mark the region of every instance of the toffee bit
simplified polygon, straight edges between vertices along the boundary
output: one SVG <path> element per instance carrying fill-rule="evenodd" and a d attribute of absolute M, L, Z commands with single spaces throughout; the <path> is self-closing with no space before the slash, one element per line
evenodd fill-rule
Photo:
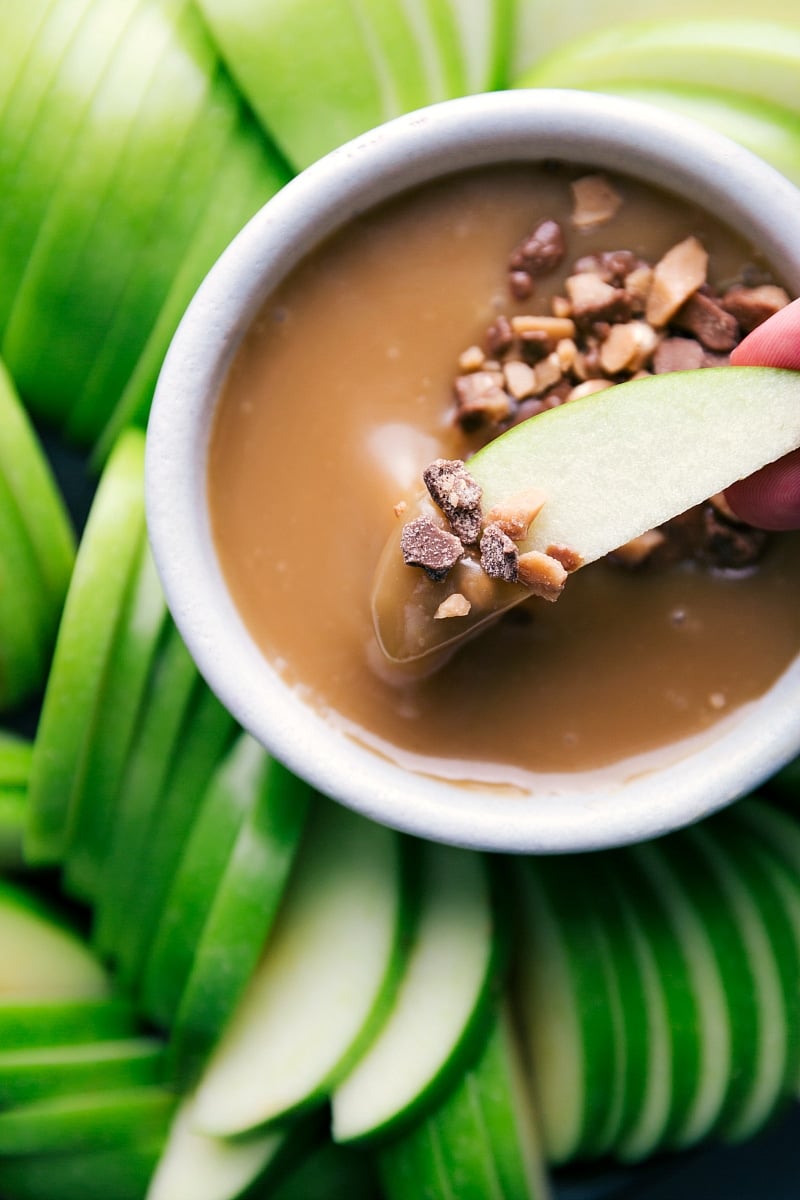
<path fill-rule="evenodd" d="M 661 530 L 653 529 L 645 532 L 620 546 L 611 553 L 610 558 L 622 565 L 628 567 L 635 567 L 641 565 L 648 560 L 655 550 L 662 546 L 666 540 L 666 536 Z"/>
<path fill-rule="evenodd" d="M 541 511 L 546 501 L 545 493 L 536 488 L 529 488 L 515 494 L 491 508 L 486 517 L 487 528 L 495 524 L 509 538 L 515 541 L 521 541 L 527 536 L 530 526 Z"/>
<path fill-rule="evenodd" d="M 725 310 L 716 299 L 701 292 L 695 292 L 677 312 L 673 320 L 677 328 L 691 332 L 706 349 L 718 352 L 730 352 L 739 341 L 739 327 L 735 316 Z"/>
<path fill-rule="evenodd" d="M 585 326 L 602 321 L 614 322 L 629 319 L 632 314 L 632 302 L 628 293 L 623 289 L 604 282 L 599 276 L 589 273 L 580 273 L 569 277 L 565 280 L 565 287 L 572 306 L 573 316 L 576 323 Z"/>
<path fill-rule="evenodd" d="M 486 346 L 489 353 L 492 357 L 501 357 L 511 348 L 514 338 L 514 332 L 507 316 L 500 314 L 489 327 L 486 333 Z"/>
<path fill-rule="evenodd" d="M 405 565 L 422 568 L 429 579 L 435 582 L 442 581 L 462 555 L 464 548 L 459 539 L 439 526 L 429 517 L 420 516 L 404 525 L 401 535 L 401 549 Z"/>
<path fill-rule="evenodd" d="M 434 615 L 434 619 L 445 619 L 463 617 L 469 615 L 472 606 L 470 602 L 465 596 L 460 593 L 453 593 L 443 601 L 438 607 Z"/>
<path fill-rule="evenodd" d="M 622 204 L 622 197 L 603 174 L 590 174 L 574 180 L 571 184 L 574 205 L 571 219 L 573 226 L 578 229 L 590 229 L 606 223 L 613 219 Z"/>
<path fill-rule="evenodd" d="M 765 531 L 726 520 L 713 505 L 707 504 L 703 512 L 703 520 L 705 539 L 701 549 L 701 558 L 708 564 L 723 570 L 742 570 L 756 565 L 763 554 L 768 538 Z"/>
<path fill-rule="evenodd" d="M 510 415 L 513 409 L 513 402 L 502 386 L 503 378 L 501 371 L 496 373 L 485 369 L 456 377 L 454 384 L 454 389 L 457 411 L 457 420 L 466 428 L 474 428 L 485 422 L 500 422 Z"/>
<path fill-rule="evenodd" d="M 423 479 L 431 497 L 447 518 L 455 533 L 465 545 L 476 544 L 480 535 L 482 516 L 481 507 L 482 489 L 470 474 L 462 460 L 437 459 L 424 470 Z"/>
<path fill-rule="evenodd" d="M 549 601 L 556 601 L 563 590 L 567 577 L 567 570 L 557 558 L 539 551 L 530 551 L 518 557 L 518 580 L 526 586 L 533 594 Z"/>
<path fill-rule="evenodd" d="M 692 369 L 698 369 L 704 366 L 705 353 L 699 342 L 692 338 L 676 337 L 666 337 L 657 347 L 653 357 L 653 369 L 655 374 Z"/>
<path fill-rule="evenodd" d="M 560 563 L 568 573 L 572 573 L 583 565 L 583 558 L 579 553 L 570 547 L 563 545 L 549 545 L 546 552 L 547 556 L 554 559 Z"/>
<path fill-rule="evenodd" d="M 500 525 L 492 523 L 486 526 L 480 540 L 481 565 L 484 571 L 490 578 L 512 583 L 517 582 L 519 553 L 516 544 L 503 530 Z"/>
<path fill-rule="evenodd" d="M 654 267 L 652 283 L 647 300 L 646 319 L 652 326 L 659 327 L 666 325 L 686 300 L 706 282 L 708 254 L 701 242 L 694 236 L 690 236 L 669 249 Z"/>
<path fill-rule="evenodd" d="M 721 306 L 735 318 L 745 333 L 749 332 L 789 303 L 789 297 L 784 289 L 776 285 L 764 284 L 754 287 L 735 285 L 729 288 L 721 299 Z"/>
<path fill-rule="evenodd" d="M 517 300 L 526 300 L 533 294 L 534 288 L 534 281 L 528 272 L 517 270 L 509 272 L 509 289 L 513 298 Z"/>

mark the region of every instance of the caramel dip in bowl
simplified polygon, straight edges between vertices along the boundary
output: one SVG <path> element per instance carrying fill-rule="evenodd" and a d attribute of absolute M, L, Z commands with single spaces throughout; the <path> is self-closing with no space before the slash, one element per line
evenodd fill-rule
<path fill-rule="evenodd" d="M 248 224 L 211 271 L 181 323 L 162 371 L 148 429 L 147 504 L 153 550 L 174 618 L 207 681 L 246 729 L 320 791 L 379 821 L 421 836 L 501 852 L 554 852 L 595 849 L 656 836 L 702 817 L 752 789 L 800 750 L 800 539 L 784 534 L 766 544 L 731 525 L 723 506 L 698 512 L 653 553 L 653 561 L 598 562 L 575 574 L 556 605 L 532 598 L 466 645 L 435 673 L 399 667 L 385 658 L 375 638 L 370 604 L 373 579 L 383 549 L 427 463 L 466 457 L 496 432 L 553 404 L 635 373 L 724 362 L 704 315 L 666 329 L 625 363 L 600 349 L 614 324 L 644 323 L 633 299 L 621 314 L 597 309 L 579 321 L 576 276 L 611 266 L 612 286 L 628 294 L 675 245 L 700 245 L 709 263 L 695 308 L 725 305 L 747 326 L 736 297 L 800 293 L 800 195 L 781 175 L 718 135 L 646 106 L 590 93 L 538 90 L 472 96 L 411 114 L 335 151 L 289 184 Z M 542 262 L 523 249 L 534 230 L 552 219 L 563 233 L 563 247 L 546 240 Z M 540 331 L 535 323 L 542 315 L 568 322 Z"/>

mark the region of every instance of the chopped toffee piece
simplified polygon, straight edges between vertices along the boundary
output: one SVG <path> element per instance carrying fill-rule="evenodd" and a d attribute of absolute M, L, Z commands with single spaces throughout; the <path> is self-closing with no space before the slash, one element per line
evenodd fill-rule
<path fill-rule="evenodd" d="M 536 227 L 512 252 L 509 262 L 509 270 L 513 288 L 515 283 L 525 285 L 518 277 L 522 275 L 527 276 L 530 281 L 530 291 L 518 298 L 526 298 L 533 291 L 533 281 L 555 269 L 562 261 L 565 251 L 565 241 L 561 227 L 558 222 L 552 219 L 544 219 Z"/>
<path fill-rule="evenodd" d="M 694 339 L 682 337 L 668 337 L 661 341 L 655 351 L 653 358 L 653 371 L 657 374 L 693 369 L 699 369 L 705 365 L 705 354 L 702 346 Z"/>
<path fill-rule="evenodd" d="M 428 517 L 421 516 L 409 522 L 403 527 L 401 538 L 401 548 L 405 564 L 422 568 L 429 579 L 435 582 L 443 580 L 464 552 L 463 545 L 457 537 L 440 527 Z"/>
<path fill-rule="evenodd" d="M 481 370 L 455 378 L 454 387 L 458 420 L 465 429 L 476 427 L 485 422 L 500 422 L 511 414 L 513 406 L 512 398 L 503 390 L 503 373 Z"/>
<path fill-rule="evenodd" d="M 557 558 L 539 551 L 530 551 L 518 557 L 518 581 L 524 584 L 533 594 L 549 601 L 556 601 L 563 590 L 568 573 L 565 567 Z"/>
<path fill-rule="evenodd" d="M 749 332 L 789 303 L 789 297 L 784 289 L 775 285 L 764 284 L 759 286 L 749 287 L 734 284 L 725 292 L 721 300 L 722 307 L 734 317 L 744 333 Z"/>
<path fill-rule="evenodd" d="M 477 345 L 473 345 L 465 350 L 459 357 L 458 363 L 460 371 L 467 373 L 471 373 L 481 370 L 485 363 L 485 356 L 481 348 Z"/>
<path fill-rule="evenodd" d="M 499 524 L 489 524 L 485 528 L 480 541 L 481 565 L 486 574 L 491 578 L 513 583 L 517 581 L 519 554 L 515 543 L 503 530 Z"/>
<path fill-rule="evenodd" d="M 715 298 L 698 290 L 685 302 L 675 315 L 674 323 L 679 329 L 691 332 L 706 349 L 719 352 L 730 352 L 739 341 L 739 332 L 737 320 L 731 313 L 726 311 Z"/>
<path fill-rule="evenodd" d="M 637 320 L 613 325 L 600 348 L 600 364 L 607 374 L 614 375 L 623 370 L 637 372 L 653 353 L 660 338 L 652 326 L 641 320 Z"/>
<path fill-rule="evenodd" d="M 629 319 L 632 314 L 632 303 L 630 297 L 624 288 L 617 288 L 593 274 L 584 272 L 570 276 L 565 283 L 567 294 L 572 306 L 574 321 L 581 327 L 590 326 L 603 321 L 615 322 Z"/>
<path fill-rule="evenodd" d="M 690 236 L 669 249 L 654 267 L 653 277 L 647 301 L 646 320 L 657 329 L 666 325 L 687 299 L 705 283 L 708 263 L 708 254 L 700 241 L 695 236 Z"/>
<path fill-rule="evenodd" d="M 548 545 L 546 553 L 548 556 L 557 560 L 569 574 L 583 566 L 583 557 L 570 547 L 562 545 Z"/>
<path fill-rule="evenodd" d="M 767 542 L 767 534 L 762 530 L 727 520 L 713 504 L 707 504 L 703 511 L 705 540 L 701 550 L 701 557 L 711 566 L 724 570 L 742 570 L 752 567 L 759 561 Z"/>
<path fill-rule="evenodd" d="M 573 200 L 572 225 L 578 229 L 590 229 L 606 223 L 612 219 L 622 204 L 622 197 L 603 174 L 590 174 L 574 180 L 571 185 Z"/>
<path fill-rule="evenodd" d="M 434 619 L 445 619 L 457 617 L 464 617 L 469 615 L 472 606 L 470 602 L 465 596 L 460 593 L 453 593 L 444 600 L 438 607 L 434 615 Z"/>
<path fill-rule="evenodd" d="M 496 505 L 486 515 L 486 526 L 497 525 L 511 540 L 520 541 L 527 536 L 530 526 L 541 511 L 546 501 L 544 493 L 534 487 L 517 493 L 501 503 Z"/>
<path fill-rule="evenodd" d="M 640 565 L 650 558 L 654 551 L 665 543 L 667 537 L 663 531 L 654 529 L 645 532 L 617 548 L 611 556 L 614 560 L 626 566 L 633 567 Z"/>
<path fill-rule="evenodd" d="M 455 533 L 465 545 L 476 544 L 480 535 L 482 518 L 481 505 L 482 489 L 469 473 L 463 461 L 455 460 L 437 459 L 424 470 L 423 479 L 431 497 L 447 518 Z"/>
<path fill-rule="evenodd" d="M 514 331 L 510 322 L 506 316 L 500 315 L 487 330 L 486 337 L 486 346 L 489 354 L 495 357 L 502 357 L 512 346 L 514 339 Z"/>

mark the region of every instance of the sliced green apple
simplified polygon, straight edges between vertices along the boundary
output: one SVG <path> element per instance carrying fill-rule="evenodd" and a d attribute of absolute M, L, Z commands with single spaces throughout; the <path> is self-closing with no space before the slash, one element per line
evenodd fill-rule
<path fill-rule="evenodd" d="M 115 946 L 117 968 L 121 981 L 138 990 L 151 939 L 158 925 L 164 903 L 208 781 L 232 744 L 238 729 L 232 716 L 205 684 L 201 685 L 188 714 L 188 724 L 184 731 L 162 793 L 157 797 L 141 851 L 147 863 L 147 886 L 137 885 L 129 896 L 127 919 Z"/>
<path fill-rule="evenodd" d="M 276 762 L 271 760 L 260 800 L 247 808 L 207 912 L 201 934 L 193 945 L 190 966 L 171 1026 L 170 1058 L 176 1077 L 185 1082 L 195 1080 L 237 1004 L 255 968 L 276 915 L 301 841 L 310 794 Z M 173 1005 L 173 981 L 182 975 L 189 940 L 179 954 L 172 978 L 162 985 L 167 1004 Z M 293 795 L 292 804 L 283 802 Z"/>
<path fill-rule="evenodd" d="M 4 433 L 0 441 L 0 471 L 15 501 L 32 546 L 42 576 L 43 588 L 55 612 L 59 612 L 65 596 L 75 559 L 75 537 L 64 502 L 38 438 L 4 365 L 0 362 L 0 425 Z"/>
<path fill-rule="evenodd" d="M 57 1153 L 12 1155 L 0 1159 L 0 1188 L 6 1200 L 107 1200 L 142 1200 L 159 1155 L 163 1139 L 162 1133 L 137 1140 L 136 1130 L 132 1127 L 129 1139 L 118 1145 L 107 1148 L 65 1150 Z"/>
<path fill-rule="evenodd" d="M 741 144 L 773 165 L 796 184 L 800 184 L 800 110 L 791 111 L 747 96 L 706 87 L 651 83 L 620 84 L 612 82 L 601 86 L 604 92 L 656 105 L 680 115 L 698 120 Z"/>
<path fill-rule="evenodd" d="M 582 0 L 525 0 L 515 6 L 511 40 L 513 56 L 511 78 L 517 77 L 555 49 L 573 41 L 578 33 L 583 41 L 595 36 L 604 36 L 609 27 L 624 25 L 631 20 L 632 10 L 627 0 L 596 0 L 589 6 Z M 718 0 L 639 0 L 635 12 L 638 21 L 692 18 L 752 18 L 754 10 L 750 0 L 727 0 L 723 10 Z M 797 11 L 793 0 L 763 0 L 758 9 L 759 18 L 771 22 L 785 22 L 793 26 L 797 25 Z"/>
<path fill-rule="evenodd" d="M 74 799 L 69 841 L 64 864 L 64 883 L 68 891 L 85 900 L 94 900 L 99 892 L 107 848 L 114 821 L 128 754 L 141 713 L 147 682 L 167 617 L 166 603 L 147 540 L 142 545 L 134 579 L 120 616 L 117 633 L 109 652 L 97 715 L 87 755 L 83 779 Z"/>
<path fill-rule="evenodd" d="M 134 1138 L 154 1140 L 165 1132 L 176 1103 L 174 1095 L 165 1088 L 153 1085 L 143 1087 L 57 1097 L 18 1105 L 0 1113 L 0 1155 L 44 1155 L 83 1149 L 104 1149 L 111 1146 L 129 1144 Z"/>
<path fill-rule="evenodd" d="M 146 1200 L 237 1200 L 252 1195 L 255 1189 L 265 1196 L 286 1171 L 287 1162 L 291 1163 L 312 1138 L 315 1123 L 286 1124 L 237 1139 L 224 1139 L 209 1136 L 197 1131 L 193 1108 L 193 1100 L 190 1095 L 183 1101 L 175 1114 L 165 1146 L 147 1191 Z"/>
<path fill-rule="evenodd" d="M 113 957 L 128 915 L 129 898 L 136 890 L 139 856 L 146 852 L 146 834 L 151 813 L 163 789 L 195 690 L 200 687 L 197 669 L 174 624 L 168 619 L 154 662 L 143 701 L 142 720 L 137 726 L 126 764 L 102 868 L 101 879 L 94 906 L 93 940 L 102 952 Z"/>
<path fill-rule="evenodd" d="M 195 961 L 208 919 L 215 906 L 220 887 L 244 828 L 258 828 L 263 834 L 260 844 L 265 884 L 270 870 L 276 903 L 304 823 L 310 789 L 275 761 L 249 735 L 242 735 L 215 772 L 194 821 L 151 939 L 139 990 L 142 1011 L 151 1021 L 171 1029 Z M 256 814 L 252 811 L 256 806 L 265 811 Z M 263 904 L 265 888 L 260 887 Z"/>
<path fill-rule="evenodd" d="M 707 869 L 713 873 L 724 891 L 730 907 L 739 925 L 747 956 L 746 963 L 755 979 L 758 1014 L 758 1052 L 753 1072 L 738 1107 L 729 1113 L 720 1131 L 728 1140 L 740 1140 L 761 1128 L 772 1114 L 785 1091 L 790 1075 L 797 1065 L 792 1060 L 794 1036 L 788 1025 L 795 1014 L 796 1000 L 787 991 L 785 955 L 796 954 L 793 933 L 780 902 L 760 877 L 755 878 L 746 854 L 742 854 L 743 841 L 732 852 L 723 835 L 725 831 L 716 823 L 713 834 L 707 827 L 696 827 L 686 831 L 686 836 L 695 843 L 704 857 Z"/>
<path fill-rule="evenodd" d="M 171 281 L 162 304 L 133 369 L 109 415 L 95 447 L 94 462 L 103 463 L 120 432 L 128 425 L 144 426 L 160 369 L 170 341 L 191 298 L 213 263 L 234 235 L 285 181 L 288 171 L 265 153 L 263 139 L 253 123 L 242 120 L 238 127 L 232 128 L 216 171 L 203 190 L 203 209 L 199 220 L 187 241 L 184 256 Z M 216 128 L 228 117 L 229 105 L 214 103 L 205 123 L 208 128 L 209 156 L 213 155 Z M 87 381 L 87 395 L 91 394 L 96 381 L 94 375 Z M 218 85 L 226 90 L 230 85 L 225 76 Z"/>
<path fill-rule="evenodd" d="M 503 947 L 495 917 L 489 871 L 485 859 L 473 852 L 422 842 L 418 844 L 420 904 L 415 931 L 394 1003 L 378 1035 L 334 1090 L 332 1097 L 332 1131 L 334 1140 L 341 1143 L 361 1141 L 395 1132 L 433 1107 L 476 1054 L 491 1018 L 490 1000 Z"/>
<path fill-rule="evenodd" d="M 143 473 L 144 438 L 136 431 L 122 437 L 101 480 L 84 533 L 64 609 L 35 744 L 31 772 L 25 850 L 30 863 L 58 862 L 68 846 L 74 796 L 81 784 L 105 671 L 125 599 L 144 536 Z"/>
<path fill-rule="evenodd" d="M 33 3 L 27 4 L 15 14 L 15 20 L 7 22 L 0 48 L 0 122 L 9 99 L 13 94 L 19 78 L 24 71 L 27 58 L 33 49 L 52 8 L 57 0 L 33 0 Z"/>
<path fill-rule="evenodd" d="M 665 374 L 627 382 L 546 412 L 508 431 L 470 458 L 469 471 L 483 489 L 483 511 L 533 487 L 545 494 L 546 502 L 519 550 L 546 552 L 551 545 L 570 548 L 585 565 L 688 508 L 800 445 L 800 373 L 761 367 L 728 367 Z M 400 545 L 402 529 L 395 528 L 380 559 L 373 588 L 372 608 L 377 639 L 388 659 L 407 662 L 458 644 L 498 614 L 531 594 L 524 586 L 483 579 L 488 586 L 475 587 L 474 561 L 462 559 L 442 583 L 432 583 L 419 569 L 404 566 Z M 470 615 L 448 620 L 433 619 L 441 602 L 454 591 L 473 596 Z M 407 519 L 434 507 L 422 496 L 407 512 Z"/>
<path fill-rule="evenodd" d="M 6 1001 L 99 999 L 109 996 L 110 988 L 108 976 L 100 963 L 70 925 L 56 912 L 28 891 L 0 879 L 0 945 L 4 946 L 0 965 L 0 994 Z"/>
<path fill-rule="evenodd" d="M 0 1003 L 0 1052 L 19 1050 L 30 1050 L 40 1047 L 63 1046 L 109 1039 L 117 1040 L 129 1037 L 136 1028 L 135 1017 L 130 1003 L 115 996 L 104 995 L 99 998 L 77 999 L 51 999 L 11 1001 L 5 998 Z"/>
<path fill-rule="evenodd" d="M 400 835 L 320 798 L 309 823 L 290 883 L 263 955 L 197 1086 L 195 1116 L 198 1129 L 220 1136 L 244 1133 L 282 1115 L 320 1102 L 370 1042 L 393 1001 L 404 958 L 409 899 L 403 850 L 405 844 Z"/>
<path fill-rule="evenodd" d="M 5 1107 L 67 1095 L 86 1094 L 97 1091 L 128 1089 L 162 1082 L 164 1077 L 164 1045 L 161 1040 L 149 1037 L 136 1037 L 123 1040 L 112 1040 L 11 1050 L 0 1049 L 0 1106 Z"/>
<path fill-rule="evenodd" d="M 712 78 L 715 86 L 795 111 L 800 107 L 800 29 L 796 23 L 771 23 L 758 17 L 734 19 L 726 15 L 709 19 L 632 22 L 608 28 L 581 40 L 571 42 L 540 63 L 520 82 L 523 87 L 576 87 L 589 90 L 605 83 L 640 82 L 647 79 L 668 84 L 706 84 Z"/>
<path fill-rule="evenodd" d="M 486 1197 L 512 1197 L 516 1200 L 544 1200 L 550 1195 L 538 1137 L 536 1117 L 519 1063 L 520 1053 L 508 1014 L 501 1016 L 476 1064 L 469 1068 L 452 1093 L 430 1116 L 406 1135 L 383 1150 L 379 1156 L 381 1178 L 386 1200 L 414 1200 L 422 1194 L 429 1200 L 482 1200 Z"/>
<path fill-rule="evenodd" d="M 618 1033 L 615 1029 L 608 969 L 581 863 L 568 856 L 562 859 L 529 859 L 520 863 L 518 886 L 520 937 L 516 958 L 518 1009 L 528 1067 L 533 1075 L 548 1160 L 560 1164 L 582 1152 L 595 1153 L 607 1148 L 601 1145 L 616 1062 Z"/>
<path fill-rule="evenodd" d="M 476 93 L 505 87 L 509 78 L 509 60 L 512 49 L 512 21 L 516 7 L 514 0 L 448 0 L 457 24 L 466 76 L 465 93 Z"/>
<path fill-rule="evenodd" d="M 23 840 L 25 824 L 27 817 L 27 795 L 32 749 L 31 743 L 23 738 L 0 733 L 0 871 L 4 868 L 20 869 L 23 865 Z"/>

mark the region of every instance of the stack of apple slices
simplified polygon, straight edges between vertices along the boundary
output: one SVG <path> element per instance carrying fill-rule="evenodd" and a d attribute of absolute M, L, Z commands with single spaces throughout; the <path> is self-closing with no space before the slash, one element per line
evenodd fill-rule
<path fill-rule="evenodd" d="M 84 444 L 91 443 L 114 418 L 103 445 L 106 452 L 123 424 L 146 413 L 157 370 L 178 320 L 206 270 L 240 227 L 286 180 L 289 173 L 244 112 L 191 0 L 77 0 L 73 3 L 23 5 L 3 33 L 17 53 L 7 64 L 0 97 L 0 162 L 5 183 L 0 225 L 0 337 L 9 368 L 34 411 Z"/>
<path fill-rule="evenodd" d="M 110 1185 L 116 1200 L 135 1200 L 142 1195 L 162 1148 L 176 1100 L 164 1084 L 165 1046 L 161 1040 L 140 1034 L 132 1007 L 113 995 L 109 976 L 65 918 L 24 888 L 0 880 L 0 937 L 3 947 L 0 987 L 0 1187 L 3 1194 L 25 1200 L 78 1197 L 106 1199 Z"/>
<path fill-rule="evenodd" d="M 23 864 L 23 838 L 27 809 L 27 797 L 32 751 L 32 744 L 24 738 L 0 731 L 0 871 L 21 868 Z"/>
<path fill-rule="evenodd" d="M 58 623 L 75 557 L 74 536 L 65 507 L 36 434 L 20 402 L 4 366 L 0 363 L 0 560 L 0 713 L 11 710 L 43 687 Z"/>
<path fill-rule="evenodd" d="M 653 16 L 661 19 L 614 24 L 565 41 L 518 76 L 514 86 L 577 88 L 604 91 L 645 101 L 701 121 L 746 146 L 800 184 L 800 29 L 795 14 L 779 3 L 766 11 L 760 6 L 758 16 L 693 12 L 676 16 L 671 5 Z"/>

